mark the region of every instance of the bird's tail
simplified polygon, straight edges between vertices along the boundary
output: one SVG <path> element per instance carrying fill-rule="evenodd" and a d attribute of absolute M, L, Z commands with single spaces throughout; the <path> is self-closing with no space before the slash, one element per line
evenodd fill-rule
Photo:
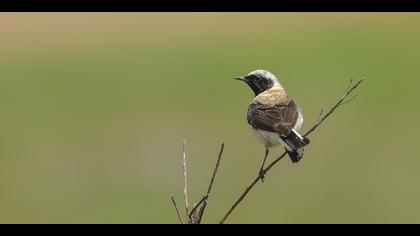
<path fill-rule="evenodd" d="M 309 138 L 303 137 L 297 132 L 293 128 L 290 133 L 287 137 L 283 139 L 286 145 L 284 145 L 285 149 L 293 163 L 297 163 L 303 156 L 304 150 L 304 146 L 308 145 L 310 142 Z"/>

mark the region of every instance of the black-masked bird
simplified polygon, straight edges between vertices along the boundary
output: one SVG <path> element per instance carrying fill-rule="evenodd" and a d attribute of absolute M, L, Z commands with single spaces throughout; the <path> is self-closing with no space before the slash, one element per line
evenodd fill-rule
<path fill-rule="evenodd" d="M 234 78 L 244 82 L 252 89 L 255 94 L 255 98 L 250 103 L 248 108 L 247 117 L 248 124 L 252 127 L 254 133 L 257 138 L 265 147 L 265 156 L 259 173 L 262 179 L 264 179 L 264 175 L 263 171 L 265 162 L 269 153 L 269 149 L 277 146 L 281 144 L 288 154 L 292 162 L 297 163 L 303 157 L 304 147 L 310 143 L 309 139 L 299 134 L 298 132 L 302 125 L 303 121 L 303 115 L 301 110 L 295 102 L 287 95 L 285 90 L 276 77 L 271 73 L 265 70 L 256 70 L 245 76 Z"/>

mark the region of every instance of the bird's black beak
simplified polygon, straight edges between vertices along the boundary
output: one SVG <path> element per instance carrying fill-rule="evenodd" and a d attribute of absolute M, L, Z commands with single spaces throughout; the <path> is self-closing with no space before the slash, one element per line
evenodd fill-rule
<path fill-rule="evenodd" d="M 244 77 L 235 77 L 234 79 L 242 81 L 247 83 L 249 81 Z"/>

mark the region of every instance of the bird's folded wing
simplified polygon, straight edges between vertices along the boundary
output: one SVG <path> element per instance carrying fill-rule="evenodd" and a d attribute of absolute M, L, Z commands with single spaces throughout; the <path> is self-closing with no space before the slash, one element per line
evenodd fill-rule
<path fill-rule="evenodd" d="M 266 131 L 275 132 L 279 133 L 281 136 L 285 137 L 289 135 L 292 129 L 295 125 L 297 121 L 299 113 L 298 108 L 294 101 L 289 98 L 287 102 L 281 103 L 274 105 L 266 105 L 255 101 L 250 104 L 248 110 L 247 118 L 248 122 L 253 128 L 257 129 L 261 129 Z"/>

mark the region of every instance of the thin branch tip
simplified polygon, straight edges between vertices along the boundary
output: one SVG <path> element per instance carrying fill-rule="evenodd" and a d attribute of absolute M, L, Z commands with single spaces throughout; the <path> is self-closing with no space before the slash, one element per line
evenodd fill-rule
<path fill-rule="evenodd" d="M 320 121 L 323 113 L 324 111 L 325 110 L 321 109 L 318 117 L 318 121 Z"/>
<path fill-rule="evenodd" d="M 188 191 L 187 165 L 186 150 L 186 141 L 187 140 L 183 139 L 182 144 L 182 160 L 183 174 L 184 190 L 183 192 L 185 204 L 185 211 L 187 218 L 187 224 L 200 224 L 211 192 L 220 163 L 224 149 L 224 142 L 222 142 L 217 158 L 217 161 L 213 171 L 209 186 L 205 195 L 201 198 L 199 202 L 193 204 L 191 210 L 189 210 Z M 176 210 L 178 218 L 183 225 L 184 223 L 180 215 L 179 210 L 176 203 L 174 195 L 172 193 L 171 198 L 172 202 Z M 200 209 L 197 213 L 198 207 Z"/>
<path fill-rule="evenodd" d="M 178 219 L 182 225 L 183 223 L 184 225 L 184 223 L 181 216 L 178 208 L 176 202 L 175 198 L 173 194 L 171 194 L 171 200 L 175 208 L 177 215 Z"/>
<path fill-rule="evenodd" d="M 201 208 L 200 209 L 198 216 L 198 223 L 201 223 L 202 218 L 205 210 L 208 203 L 208 199 L 210 195 L 215 179 L 217 172 L 218 172 L 221 160 L 224 150 L 224 146 L 225 146 L 224 142 L 222 142 L 215 166 L 213 172 L 209 185 L 206 195 L 203 198 L 203 204 Z"/>
<path fill-rule="evenodd" d="M 340 105 L 341 106 L 350 102 L 354 100 L 357 96 L 357 94 L 355 95 L 351 98 L 347 100 L 342 102 Z"/>

